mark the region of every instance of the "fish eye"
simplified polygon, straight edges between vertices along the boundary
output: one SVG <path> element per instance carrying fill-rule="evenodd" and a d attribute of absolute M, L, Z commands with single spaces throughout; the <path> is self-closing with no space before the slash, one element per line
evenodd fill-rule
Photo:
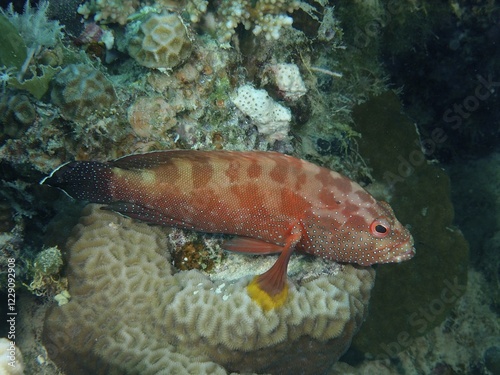
<path fill-rule="evenodd" d="M 380 219 L 376 219 L 371 223 L 370 228 L 370 233 L 374 236 L 378 238 L 382 238 L 386 237 L 389 233 L 390 229 L 390 226 L 387 220 L 378 218 Z"/>

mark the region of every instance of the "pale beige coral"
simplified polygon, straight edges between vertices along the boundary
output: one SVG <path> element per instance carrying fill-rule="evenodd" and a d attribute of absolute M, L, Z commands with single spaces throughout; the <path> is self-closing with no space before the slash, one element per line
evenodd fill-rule
<path fill-rule="evenodd" d="M 129 54 L 140 64 L 149 68 L 170 69 L 178 65 L 186 59 L 191 54 L 191 42 L 188 36 L 186 28 L 178 15 L 167 11 L 160 14 L 150 14 L 140 25 L 137 33 L 130 38 L 128 48 Z"/>
<path fill-rule="evenodd" d="M 72 299 L 65 306 L 53 308 L 47 318 L 44 331 L 44 344 L 55 354 L 51 358 L 66 367 L 66 372 L 74 374 L 104 368 L 108 371 L 148 374 L 226 374 L 226 371 L 315 374 L 324 371 L 346 350 L 364 318 L 375 271 L 351 266 L 329 265 L 334 274 L 316 275 L 307 281 L 291 283 L 289 296 L 285 306 L 265 313 L 247 294 L 246 288 L 255 269 L 247 268 L 248 276 L 225 280 L 213 278 L 197 270 L 179 272 L 172 268 L 167 233 L 169 229 L 149 226 L 89 205 L 68 243 L 69 262 L 68 277 Z M 305 269 L 304 264 L 318 264 L 325 267 L 326 262 L 320 259 L 305 263 L 295 256 L 295 267 Z M 269 257 L 253 257 L 233 255 L 249 262 L 270 261 Z"/>
<path fill-rule="evenodd" d="M 156 134 L 163 136 L 165 131 L 175 126 L 177 122 L 175 118 L 176 112 L 168 102 L 160 97 L 140 97 L 128 108 L 128 120 L 137 136 L 147 138 L 152 137 Z"/>
<path fill-rule="evenodd" d="M 90 115 L 98 114 L 109 113 L 117 102 L 117 97 L 113 85 L 102 72 L 88 65 L 82 64 L 70 64 L 54 77 L 51 95 L 51 101 L 60 108 L 62 116 L 65 118 L 78 121 L 87 121 Z"/>

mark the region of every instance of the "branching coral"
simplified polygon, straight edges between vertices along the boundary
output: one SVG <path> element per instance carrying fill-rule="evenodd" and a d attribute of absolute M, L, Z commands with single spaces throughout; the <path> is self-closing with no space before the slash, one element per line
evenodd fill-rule
<path fill-rule="evenodd" d="M 227 42 L 235 32 L 236 27 L 241 23 L 247 30 L 251 28 L 255 35 L 264 34 L 267 39 L 278 39 L 282 27 L 290 26 L 294 22 L 292 18 L 286 15 L 287 12 L 292 12 L 300 7 L 300 2 L 295 0 L 290 1 L 284 0 L 259 0 L 255 2 L 246 0 L 234 1 L 226 1 L 221 3 L 216 15 L 219 22 L 217 31 L 220 41 Z"/>
<path fill-rule="evenodd" d="M 212 15 L 215 22 L 214 29 L 221 43 L 228 43 L 236 28 L 241 23 L 247 30 L 251 29 L 255 35 L 263 34 L 266 39 L 279 39 L 281 28 L 290 26 L 294 20 L 287 15 L 302 6 L 299 0 L 259 0 L 255 1 L 247 0 L 223 0 L 213 5 L 216 10 Z M 93 13 L 95 21 L 112 23 L 113 22 L 124 25 L 141 14 L 151 12 L 159 12 L 163 10 L 175 10 L 179 12 L 183 11 L 187 16 L 190 22 L 196 23 L 201 21 L 203 15 L 207 14 L 209 2 L 208 0 L 189 0 L 183 5 L 176 5 L 170 1 L 160 0 L 155 2 L 152 7 L 146 1 L 132 0 L 121 1 L 115 0 L 91 0 L 80 6 L 78 12 L 87 18 Z"/>
<path fill-rule="evenodd" d="M 108 22 L 112 23 L 115 22 L 123 25 L 127 23 L 127 18 L 134 13 L 139 5 L 139 0 L 92 0 L 81 5 L 78 9 L 78 13 L 82 14 L 86 19 L 92 14 L 94 14 L 94 21 Z"/>

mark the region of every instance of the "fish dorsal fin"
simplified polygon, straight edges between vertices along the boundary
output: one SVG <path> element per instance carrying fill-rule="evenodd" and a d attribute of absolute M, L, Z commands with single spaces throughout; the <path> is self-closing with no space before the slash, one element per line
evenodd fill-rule
<path fill-rule="evenodd" d="M 278 245 L 260 240 L 247 237 L 237 237 L 228 241 L 223 244 L 223 248 L 226 250 L 243 253 L 252 254 L 269 254 L 280 253 L 284 250 L 283 246 Z"/>
<path fill-rule="evenodd" d="M 141 154 L 137 154 L 127 155 L 109 162 L 108 163 L 113 167 L 129 170 L 136 170 L 149 169 L 154 168 L 167 162 L 172 160 L 173 157 L 178 156 L 176 157 L 182 156 L 183 152 L 176 150 L 172 150 L 170 151 L 155 151 L 147 153 Z"/>

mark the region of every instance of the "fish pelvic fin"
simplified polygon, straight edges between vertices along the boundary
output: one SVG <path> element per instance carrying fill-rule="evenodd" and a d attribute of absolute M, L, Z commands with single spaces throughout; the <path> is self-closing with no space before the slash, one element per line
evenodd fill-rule
<path fill-rule="evenodd" d="M 264 311 L 268 311 L 282 306 L 286 301 L 288 295 L 287 272 L 287 268 L 291 254 L 301 237 L 301 233 L 294 227 L 293 231 L 287 240 L 284 248 L 274 265 L 270 269 L 264 273 L 255 277 L 247 287 L 247 292 L 251 299 L 261 306 Z"/>

